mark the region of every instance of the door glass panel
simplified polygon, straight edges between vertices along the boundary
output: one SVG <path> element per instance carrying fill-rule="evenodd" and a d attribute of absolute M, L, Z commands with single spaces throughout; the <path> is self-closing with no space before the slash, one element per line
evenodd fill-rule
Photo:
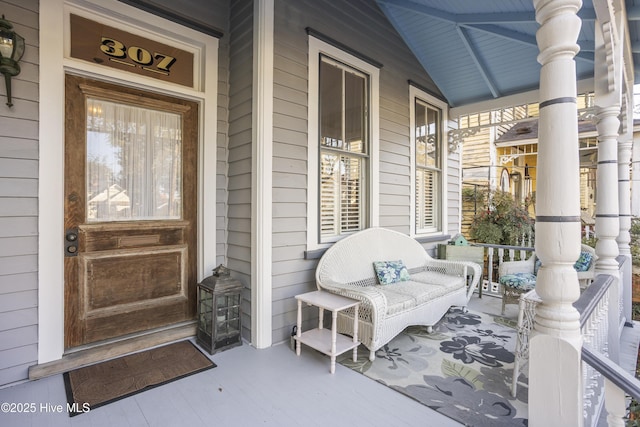
<path fill-rule="evenodd" d="M 92 222 L 173 219 L 180 219 L 182 215 L 182 117 L 177 114 L 87 97 L 86 169 L 87 209 L 87 221 Z"/>

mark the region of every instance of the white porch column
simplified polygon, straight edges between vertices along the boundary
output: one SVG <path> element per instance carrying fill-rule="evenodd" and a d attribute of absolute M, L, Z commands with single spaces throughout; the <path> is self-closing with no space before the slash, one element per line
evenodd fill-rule
<path fill-rule="evenodd" d="M 618 130 L 620 123 L 618 116 L 620 111 L 619 104 L 605 106 L 599 103 L 596 89 L 596 126 L 598 133 L 597 193 L 596 198 L 596 232 L 598 239 L 596 246 L 596 253 L 598 257 L 596 265 L 596 273 L 612 274 L 618 276 L 618 265 L 616 258 L 619 254 L 618 245 L 616 240 L 620 231 L 619 214 L 618 182 Z"/>
<path fill-rule="evenodd" d="M 580 295 L 579 283 L 573 265 L 580 253 L 581 226 L 580 217 L 579 155 L 578 144 L 576 71 L 574 57 L 578 51 L 577 39 L 582 23 L 576 15 L 582 4 L 581 0 L 534 0 L 536 19 L 540 25 L 537 35 L 539 50 L 538 62 L 542 65 L 540 79 L 540 105 L 536 215 L 536 253 L 543 263 L 538 275 L 536 289 L 542 301 L 537 310 L 535 328 L 530 347 L 529 421 L 531 426 L 569 425 L 579 426 L 583 425 L 581 354 L 582 338 L 580 330 L 579 314 L 572 304 Z"/>
<path fill-rule="evenodd" d="M 613 55 L 610 51 L 613 47 L 606 45 L 600 24 L 596 20 L 595 72 L 596 127 L 598 134 L 598 150 L 596 212 L 596 232 L 598 239 L 596 246 L 596 252 L 598 259 L 596 266 L 596 272 L 617 275 L 618 271 L 618 264 L 615 258 L 619 255 L 616 239 L 620 231 L 619 218 L 619 201 L 617 188 L 618 172 L 618 132 L 620 125 L 620 95 L 618 90 L 612 90 L 609 83 L 608 56 Z M 609 25 L 606 23 L 601 26 Z"/>
<path fill-rule="evenodd" d="M 633 107 L 630 103 L 629 99 L 625 95 L 624 122 L 624 130 L 620 138 L 618 145 L 618 181 L 619 203 L 619 224 L 620 228 L 617 240 L 619 249 L 619 253 L 627 258 L 622 278 L 623 308 L 623 316 L 628 323 L 632 318 L 632 276 L 631 253 L 630 246 L 631 238 L 630 234 L 631 220 L 631 200 L 630 169 L 632 149 L 633 133 Z"/>
<path fill-rule="evenodd" d="M 596 234 L 598 238 L 596 245 L 596 254 L 598 258 L 596 265 L 596 274 L 608 274 L 615 278 L 611 290 L 608 314 L 610 332 L 609 337 L 618 337 L 617 331 L 620 321 L 619 303 L 621 286 L 618 262 L 616 259 L 619 254 L 618 244 L 616 240 L 620 231 L 618 185 L 618 143 L 620 123 L 622 74 L 620 64 L 620 51 L 617 41 L 615 23 L 609 10 L 598 6 L 595 34 L 594 80 L 595 84 L 596 124 L 598 135 L 598 150 L 596 212 Z M 608 346 L 609 358 L 615 362 L 619 361 L 619 339 L 609 339 Z"/>

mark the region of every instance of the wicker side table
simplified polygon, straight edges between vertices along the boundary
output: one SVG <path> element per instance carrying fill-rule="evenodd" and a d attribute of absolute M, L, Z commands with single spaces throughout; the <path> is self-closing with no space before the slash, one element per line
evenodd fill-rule
<path fill-rule="evenodd" d="M 336 356 L 341 354 L 349 350 L 353 349 L 353 361 L 357 361 L 357 348 L 359 344 L 357 337 L 358 323 L 358 313 L 359 301 L 323 291 L 315 291 L 295 296 L 298 302 L 297 320 L 296 349 L 296 353 L 299 357 L 301 350 L 301 344 L 307 345 L 329 356 L 331 361 L 330 370 L 331 374 L 335 373 Z M 339 311 L 347 309 L 353 307 L 355 311 L 354 322 L 354 334 L 352 338 L 337 333 L 337 316 Z M 319 324 L 317 328 L 302 333 L 302 302 L 318 307 L 319 311 Z M 332 325 L 331 330 L 324 329 L 323 325 L 324 321 L 324 310 L 329 310 L 332 314 Z"/>

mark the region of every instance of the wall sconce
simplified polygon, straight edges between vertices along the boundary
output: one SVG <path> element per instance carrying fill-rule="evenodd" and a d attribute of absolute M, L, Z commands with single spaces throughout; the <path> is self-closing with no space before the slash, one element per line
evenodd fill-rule
<path fill-rule="evenodd" d="M 18 62 L 23 56 L 25 48 L 25 39 L 13 31 L 13 25 L 7 21 L 3 14 L 0 20 L 0 71 L 5 77 L 7 100 L 6 106 L 12 107 L 11 88 L 11 78 L 19 74 L 20 70 Z"/>

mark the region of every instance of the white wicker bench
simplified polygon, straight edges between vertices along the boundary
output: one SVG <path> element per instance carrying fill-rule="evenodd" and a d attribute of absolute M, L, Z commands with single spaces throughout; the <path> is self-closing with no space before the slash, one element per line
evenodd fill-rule
<path fill-rule="evenodd" d="M 375 352 L 408 326 L 421 325 L 430 328 L 441 319 L 452 306 L 466 307 L 481 277 L 481 268 L 477 263 L 433 259 L 417 241 L 405 234 L 382 228 L 371 228 L 356 233 L 339 241 L 326 251 L 320 260 L 316 272 L 316 280 L 318 289 L 360 300 L 358 338 L 370 351 L 370 360 L 375 360 Z M 409 270 L 410 280 L 384 285 L 379 285 L 372 262 L 401 260 Z M 353 335 L 353 310 L 346 310 L 338 315 L 338 332 L 349 335 Z"/>

